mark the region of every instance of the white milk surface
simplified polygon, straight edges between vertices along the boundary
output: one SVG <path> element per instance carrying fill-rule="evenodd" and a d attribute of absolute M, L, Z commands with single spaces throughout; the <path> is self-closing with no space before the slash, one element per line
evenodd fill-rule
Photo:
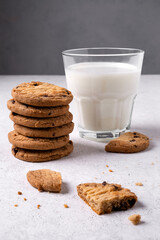
<path fill-rule="evenodd" d="M 69 90 L 71 90 L 73 94 L 75 103 L 75 112 L 78 124 L 82 128 L 94 131 L 104 131 L 121 130 L 125 128 L 129 125 L 132 109 L 134 97 L 136 96 L 137 92 L 140 75 L 140 71 L 133 65 L 124 63 L 96 62 L 87 62 L 83 63 L 74 64 L 65 69 L 66 73 L 67 83 Z"/>

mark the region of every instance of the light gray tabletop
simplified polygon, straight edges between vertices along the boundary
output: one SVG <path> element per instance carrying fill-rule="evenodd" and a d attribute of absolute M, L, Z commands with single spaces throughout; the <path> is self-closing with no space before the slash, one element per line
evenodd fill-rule
<path fill-rule="evenodd" d="M 0 239 L 7 240 L 27 240 L 34 239 L 43 240 L 60 239 L 89 240 L 116 239 L 139 240 L 160 239 L 160 150 L 160 76 L 156 75 L 142 76 L 139 93 L 136 99 L 133 113 L 132 124 L 132 130 L 139 131 L 151 137 L 150 146 L 146 151 L 134 154 L 123 154 L 105 153 L 104 148 L 105 144 L 93 142 L 87 140 L 81 139 L 78 135 L 76 128 L 70 136 L 74 143 L 74 152 L 69 156 L 59 160 L 41 163 L 30 163 L 21 161 L 13 157 L 11 153 L 11 146 L 8 141 L 7 137 L 7 133 L 13 129 L 13 124 L 9 118 L 9 111 L 6 106 L 7 100 L 11 98 L 11 89 L 19 83 L 28 81 L 37 80 L 50 82 L 62 86 L 66 86 L 65 80 L 64 76 L 0 76 Z M 116 212 L 99 216 L 95 213 L 77 196 L 76 187 L 79 183 L 92 182 L 102 182 L 104 181 L 121 184 L 124 187 L 131 189 L 138 197 L 138 201 L 134 207 L 127 211 Z M 43 192 L 39 192 L 28 183 L 26 177 L 26 173 L 30 170 L 41 169 L 46 168 L 61 172 L 63 180 L 62 192 L 59 194 Z M 136 213 L 140 214 L 142 218 L 141 224 L 136 226 L 132 225 L 128 220 L 128 216 Z M 140 187 L 135 185 L 136 182 L 142 182 L 144 186 Z M 17 191 L 21 191 L 24 195 L 18 196 Z M 41 204 L 41 208 L 37 210 L 37 204 Z M 68 204 L 70 208 L 64 208 L 64 204 Z M 110 168 L 114 172 L 109 172 Z M 18 207 L 13 206 L 18 203 Z M 22 200 L 25 197 L 27 201 Z M 109 164 L 109 168 L 105 167 Z"/>

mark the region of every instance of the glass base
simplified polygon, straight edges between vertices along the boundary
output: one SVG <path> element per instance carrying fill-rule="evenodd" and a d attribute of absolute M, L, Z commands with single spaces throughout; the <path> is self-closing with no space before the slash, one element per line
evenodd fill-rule
<path fill-rule="evenodd" d="M 118 137 L 123 133 L 128 132 L 130 131 L 130 127 L 127 127 L 121 130 L 117 129 L 118 130 L 108 131 L 92 131 L 84 129 L 80 127 L 78 127 L 79 135 L 79 136 L 88 140 L 99 142 L 103 142 L 105 143 Z"/>

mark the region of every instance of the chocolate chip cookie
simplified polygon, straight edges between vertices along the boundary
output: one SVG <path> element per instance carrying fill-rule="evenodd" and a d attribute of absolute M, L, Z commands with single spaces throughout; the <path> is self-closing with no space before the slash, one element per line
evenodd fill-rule
<path fill-rule="evenodd" d="M 61 187 L 62 181 L 61 174 L 58 172 L 53 171 L 48 169 L 39 169 L 41 170 L 29 171 L 27 174 L 27 179 L 30 184 L 34 187 L 38 189 L 40 191 L 56 192 L 60 192 L 61 191 Z"/>
<path fill-rule="evenodd" d="M 137 200 L 137 196 L 132 192 L 128 189 L 122 188 L 121 185 L 115 184 L 110 184 L 105 182 L 101 183 L 87 183 L 81 184 L 77 186 L 77 190 L 78 194 L 92 209 L 94 211 L 98 214 L 110 213 L 113 211 L 118 210 L 126 210 L 132 207 L 133 207 Z"/>
<path fill-rule="evenodd" d="M 74 126 L 74 123 L 72 122 L 58 127 L 50 128 L 31 128 L 19 125 L 18 124 L 14 124 L 14 128 L 16 131 L 17 132 L 25 136 L 31 137 L 46 138 L 51 138 L 63 136 L 70 134 L 73 130 Z"/>
<path fill-rule="evenodd" d="M 59 116 L 63 115 L 68 112 L 69 108 L 69 105 L 60 106 L 54 107 L 37 107 L 26 105 L 14 100 L 15 99 L 9 99 L 7 103 L 8 109 L 15 113 L 25 116 L 39 118 L 47 118 Z"/>
<path fill-rule="evenodd" d="M 12 146 L 12 154 L 17 158 L 24 161 L 33 162 L 44 162 L 52 160 L 56 160 L 64 157 L 70 154 L 73 150 L 73 145 L 72 141 L 69 141 L 66 145 L 60 148 L 55 149 L 51 150 L 41 151 L 43 150 L 32 150 L 22 149 L 15 146 Z"/>
<path fill-rule="evenodd" d="M 69 112 L 67 112 L 67 113 L 61 116 L 56 117 L 52 118 L 36 118 L 28 117 L 16 114 L 17 113 L 10 113 L 10 118 L 14 123 L 28 127 L 35 128 L 48 128 L 55 127 L 67 124 L 71 122 L 72 122 L 73 117 L 71 113 Z"/>
<path fill-rule="evenodd" d="M 72 101 L 73 97 L 71 92 L 64 88 L 57 86 L 56 85 L 44 82 L 36 82 L 32 81 L 34 82 L 20 84 L 12 90 L 12 95 L 14 99 L 15 100 L 19 102 L 33 106 L 48 107 L 67 105 Z"/>
<path fill-rule="evenodd" d="M 62 147 L 66 145 L 69 141 L 69 135 L 56 138 L 49 139 L 45 138 L 31 138 L 24 136 L 20 134 L 15 131 L 10 131 L 12 132 L 9 132 L 8 136 L 10 143 L 17 147 L 26 149 L 39 150 L 50 150 Z"/>
<path fill-rule="evenodd" d="M 124 153 L 134 153 L 142 151 L 146 149 L 149 145 L 149 138 L 146 136 L 140 133 L 136 132 L 128 132 L 115 139 L 110 141 L 105 147 L 105 149 L 107 152 Z"/>

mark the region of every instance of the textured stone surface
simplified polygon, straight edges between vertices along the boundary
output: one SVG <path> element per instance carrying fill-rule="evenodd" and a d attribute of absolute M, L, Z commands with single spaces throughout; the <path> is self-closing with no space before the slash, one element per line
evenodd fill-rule
<path fill-rule="evenodd" d="M 77 240 L 105 240 L 115 239 L 118 240 L 139 240 L 144 239 L 148 240 L 152 239 L 156 240 L 160 239 L 159 225 L 160 205 L 160 112 L 159 107 L 160 97 L 159 93 L 160 85 L 160 76 L 142 76 L 140 91 L 135 103 L 132 122 L 132 129 L 145 134 L 152 139 L 150 146 L 146 151 L 134 154 L 123 154 L 105 153 L 104 148 L 105 144 L 93 142 L 79 138 L 76 128 L 70 137 L 74 144 L 74 150 L 72 154 L 63 159 L 55 161 L 43 163 L 32 163 L 24 162 L 14 158 L 11 153 L 11 144 L 9 144 L 7 137 L 8 132 L 13 129 L 12 123 L 8 116 L 9 112 L 6 105 L 7 100 L 11 98 L 11 89 L 19 83 L 26 81 L 37 80 L 50 82 L 66 87 L 64 77 L 37 77 L 28 76 L 0 77 L 0 174 L 0 239 L 15 240 L 37 239 L 42 240 L 62 239 Z M 138 203 L 130 210 L 123 212 L 116 212 L 108 215 L 98 216 L 77 196 L 76 187 L 79 183 L 88 182 L 102 182 L 104 181 L 117 183 L 127 187 L 137 195 L 139 199 Z M 63 181 L 62 190 L 61 194 L 47 193 L 48 192 L 41 193 L 31 187 L 26 178 L 26 173 L 30 170 L 41 169 L 43 168 L 49 169 L 61 172 Z M 129 221 L 127 217 L 133 214 L 141 214 L 141 223 L 137 226 L 132 225 Z M 137 182 L 142 182 L 144 186 L 139 187 L 134 184 Z M 18 191 L 22 191 L 23 195 L 18 195 Z M 67 204 L 70 208 L 65 208 L 63 204 Z M 40 209 L 36 209 L 38 204 L 41 205 Z M 27 197 L 27 202 L 22 199 Z M 114 172 L 109 172 L 110 168 Z M 18 203 L 18 207 L 13 206 Z"/>

